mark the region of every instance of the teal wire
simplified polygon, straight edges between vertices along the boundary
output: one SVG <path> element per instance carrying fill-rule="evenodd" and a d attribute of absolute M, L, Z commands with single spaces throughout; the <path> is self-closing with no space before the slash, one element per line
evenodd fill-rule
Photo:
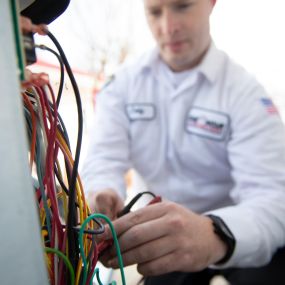
<path fill-rule="evenodd" d="M 79 233 L 79 238 L 80 252 L 82 259 L 84 267 L 83 268 L 83 284 L 86 284 L 87 274 L 87 262 L 85 254 L 84 255 L 83 238 L 84 230 L 87 224 L 91 220 L 95 218 L 100 218 L 106 221 L 110 227 L 114 242 L 119 263 L 120 270 L 122 282 L 122 285 L 126 285 L 125 277 L 124 273 L 122 256 L 121 255 L 120 248 L 116 233 L 113 225 L 110 219 L 106 216 L 102 214 L 96 213 L 95 213 L 86 218 L 82 224 Z"/>
<path fill-rule="evenodd" d="M 95 274 L 96 274 L 97 282 L 98 280 L 99 285 L 103 285 L 103 284 L 100 278 L 99 273 L 99 268 L 96 268 L 93 274 L 92 279 L 92 280 L 91 280 L 89 285 L 90 285 L 94 284 L 92 282 L 93 279 Z M 109 285 L 114 285 L 118 284 L 114 281 L 113 280 L 110 284 L 109 282 Z"/>
<path fill-rule="evenodd" d="M 95 275 L 96 273 L 97 282 L 98 280 L 99 285 L 103 285 L 103 284 L 100 279 L 99 274 L 99 268 L 96 268 L 94 272 Z"/>
<path fill-rule="evenodd" d="M 92 276 L 92 278 L 89 285 L 92 285 L 93 284 L 92 280 L 94 279 L 95 273 L 96 275 L 97 280 L 99 284 L 99 285 L 103 285 L 102 281 L 100 279 L 99 272 L 99 268 L 96 268 Z M 112 281 L 112 282 L 108 284 L 110 285 L 115 285 L 117 284 L 116 281 Z"/>

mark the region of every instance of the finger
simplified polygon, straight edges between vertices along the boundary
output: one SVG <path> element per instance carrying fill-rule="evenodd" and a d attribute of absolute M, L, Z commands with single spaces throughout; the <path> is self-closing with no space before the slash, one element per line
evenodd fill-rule
<path fill-rule="evenodd" d="M 99 259 L 100 261 L 104 266 L 109 268 L 110 267 L 109 263 L 110 259 L 107 249 L 102 255 L 101 254 Z"/>
<path fill-rule="evenodd" d="M 113 219 L 114 214 L 113 211 L 107 208 L 103 207 L 96 207 L 95 205 L 95 213 L 103 214 L 104 215 L 110 218 L 111 219 Z M 106 222 L 104 221 L 103 221 L 104 223 Z"/>
<path fill-rule="evenodd" d="M 168 202 L 162 202 L 162 203 L 150 205 L 148 206 L 133 212 L 131 212 L 119 218 L 113 222 L 113 225 L 118 236 L 125 232 L 129 229 L 136 225 L 152 220 L 157 219 L 167 214 L 168 208 Z"/>
<path fill-rule="evenodd" d="M 125 232 L 118 238 L 119 243 L 120 247 L 120 251 L 123 253 L 141 245 L 170 234 L 169 228 L 167 227 L 167 223 L 164 222 L 163 218 L 159 218 L 154 220 L 148 221 L 144 223 L 136 225 Z M 101 241 L 113 238 L 113 236 L 109 225 L 106 225 L 104 233 L 98 235 L 98 241 Z M 117 255 L 117 251 L 115 245 L 111 246 L 113 247 L 108 248 L 104 254 L 104 259 L 108 260 L 112 259 Z"/>
<path fill-rule="evenodd" d="M 176 253 L 178 252 L 172 252 L 167 254 L 156 259 L 152 260 L 148 262 L 138 264 L 137 269 L 139 273 L 145 276 L 149 276 L 160 275 L 175 271 L 179 271 L 180 265 L 179 254 Z"/>
<path fill-rule="evenodd" d="M 149 262 L 170 253 L 174 251 L 176 247 L 176 243 L 175 236 L 165 236 L 165 237 L 157 239 L 147 243 L 141 245 L 128 251 L 123 253 L 122 255 L 124 266 L 141 263 Z M 111 259 L 107 262 L 108 266 L 114 268 L 118 268 L 118 261 L 117 257 Z"/>
<path fill-rule="evenodd" d="M 114 220 L 117 209 L 117 207 L 121 207 L 123 203 L 116 193 L 112 190 L 113 191 L 107 190 L 103 190 L 105 191 L 89 193 L 87 197 L 88 203 L 90 208 L 92 212 L 100 213 L 105 215 Z"/>
<path fill-rule="evenodd" d="M 32 30 L 33 25 L 31 20 L 29 18 L 22 16 L 20 18 L 20 25 L 23 32 L 26 33 L 31 32 Z"/>
<path fill-rule="evenodd" d="M 122 252 L 125 252 L 129 250 L 138 246 L 163 237 L 168 236 L 172 234 L 170 231 L 168 226 L 163 217 L 153 220 L 148 221 L 141 224 L 136 225 L 132 227 L 122 234 L 119 238 L 120 247 Z M 114 246 L 111 251 L 111 257 L 116 255 Z"/>
<path fill-rule="evenodd" d="M 33 31 L 34 33 L 38 33 L 40 35 L 46 35 L 48 32 L 48 26 L 44 24 L 39 24 L 41 25 L 33 25 Z"/>

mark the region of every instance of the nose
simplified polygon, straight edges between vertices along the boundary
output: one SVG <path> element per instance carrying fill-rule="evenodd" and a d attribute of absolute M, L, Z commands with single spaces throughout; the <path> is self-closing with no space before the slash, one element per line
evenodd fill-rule
<path fill-rule="evenodd" d="M 175 16 L 173 12 L 168 10 L 165 10 L 162 15 L 161 20 L 161 33 L 167 36 L 173 36 L 178 30 L 178 21 L 177 16 Z"/>

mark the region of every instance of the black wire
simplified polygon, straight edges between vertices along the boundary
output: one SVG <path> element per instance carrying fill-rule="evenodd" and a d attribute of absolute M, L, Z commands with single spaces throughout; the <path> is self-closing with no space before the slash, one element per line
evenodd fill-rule
<path fill-rule="evenodd" d="M 156 198 L 156 196 L 153 192 L 149 191 L 145 191 L 140 193 L 143 195 L 148 194 L 150 195 L 154 198 Z"/>
<path fill-rule="evenodd" d="M 99 228 L 94 230 L 84 230 L 84 233 L 88 234 L 92 234 L 92 235 L 96 234 L 100 234 L 104 233 L 105 229 L 104 225 L 98 220 L 95 218 L 91 219 L 99 226 Z M 57 166 L 55 163 L 54 169 L 56 176 L 57 179 L 64 192 L 69 196 L 69 191 L 68 189 L 62 180 L 58 172 Z M 79 232 L 80 231 L 80 227 L 74 227 L 75 230 Z M 75 204 L 78 209 L 79 207 L 79 205 L 76 201 Z"/>
<path fill-rule="evenodd" d="M 134 205 L 143 195 L 148 194 L 152 196 L 154 198 L 157 196 L 153 193 L 149 191 L 144 191 L 139 193 L 131 199 L 131 200 L 117 215 L 117 217 L 120 217 L 130 212 L 131 209 Z"/>
<path fill-rule="evenodd" d="M 42 49 L 42 50 L 46 50 L 50 52 L 56 56 L 59 62 L 60 66 L 60 82 L 59 86 L 58 95 L 56 100 L 56 104 L 58 108 L 59 106 L 62 94 L 64 83 L 64 64 L 62 59 L 58 53 L 57 53 L 52 49 L 44 45 L 36 45 L 36 47 Z"/>
<path fill-rule="evenodd" d="M 67 187 L 62 180 L 59 174 L 56 163 L 54 166 L 54 171 L 57 179 L 64 192 L 68 195 L 69 195 L 69 191 Z M 79 204 L 75 205 L 78 206 L 78 205 Z"/>
<path fill-rule="evenodd" d="M 67 131 L 64 123 L 60 115 L 58 113 L 59 125 L 58 123 L 58 128 L 64 138 L 65 141 L 67 145 L 69 150 L 71 151 L 70 143 Z"/>
<path fill-rule="evenodd" d="M 78 113 L 78 132 L 76 149 L 74 162 L 70 184 L 69 194 L 68 209 L 67 227 L 68 249 L 68 255 L 74 270 L 76 270 L 79 257 L 78 235 L 76 231 L 74 231 L 74 226 L 76 226 L 77 220 L 76 206 L 75 203 L 76 197 L 75 188 L 79 162 L 80 153 L 82 141 L 83 127 L 83 117 L 81 100 L 79 90 L 75 79 L 67 59 L 63 50 L 59 43 L 55 37 L 50 31 L 47 34 L 57 48 L 64 64 L 72 85 L 75 95 Z"/>
<path fill-rule="evenodd" d="M 82 232 L 86 234 L 96 235 L 101 234 L 105 232 L 105 228 L 104 224 L 99 221 L 98 219 L 94 218 L 90 219 L 92 220 L 100 227 L 96 229 L 86 229 Z M 81 227 L 81 226 L 79 223 L 78 226 L 75 226 L 74 229 L 75 230 L 78 232 L 80 231 Z M 62 225 L 63 228 L 66 228 L 66 225 Z M 47 227 L 45 226 L 41 227 L 44 229 L 44 227 Z M 90 216 L 89 214 L 88 216 Z"/>
<path fill-rule="evenodd" d="M 58 125 L 57 123 L 57 128 L 58 130 L 61 134 L 71 154 L 71 149 L 68 135 L 64 124 L 60 116 L 58 116 L 59 120 Z M 64 156 L 65 167 L 66 171 L 67 180 L 70 186 L 71 178 L 71 172 L 70 165 L 68 159 Z M 68 188 L 67 186 L 66 188 Z"/>
<path fill-rule="evenodd" d="M 84 233 L 94 235 L 100 234 L 104 233 L 105 229 L 105 228 L 104 224 L 99 221 L 98 219 L 94 218 L 91 219 L 100 227 L 96 229 L 88 229 L 84 230 Z M 81 227 L 82 226 L 80 226 L 74 227 L 75 230 L 79 232 Z"/>

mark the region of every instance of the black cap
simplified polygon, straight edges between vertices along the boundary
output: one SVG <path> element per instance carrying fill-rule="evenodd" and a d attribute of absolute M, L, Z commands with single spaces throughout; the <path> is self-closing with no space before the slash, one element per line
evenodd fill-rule
<path fill-rule="evenodd" d="M 23 10 L 21 11 L 21 15 L 30 18 L 33 23 L 36 24 L 48 24 L 52 22 L 53 21 L 65 11 L 68 6 L 70 2 L 70 0 L 35 0 L 35 1 Z"/>

